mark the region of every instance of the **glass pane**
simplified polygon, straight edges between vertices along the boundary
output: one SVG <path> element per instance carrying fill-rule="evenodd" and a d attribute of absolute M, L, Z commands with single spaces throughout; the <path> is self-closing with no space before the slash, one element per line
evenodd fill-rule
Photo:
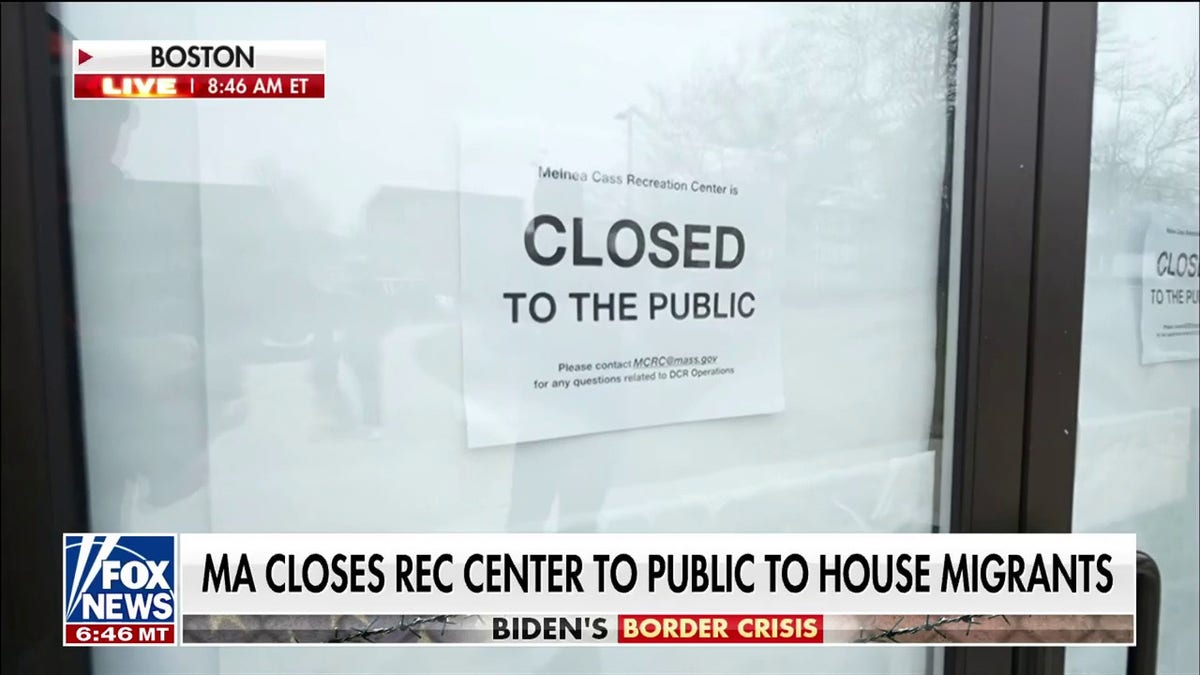
<path fill-rule="evenodd" d="M 958 230 L 956 171 L 962 115 L 955 114 L 960 36 L 966 10 L 953 3 L 834 5 L 351 5 L 106 5 L 63 3 L 61 23 L 79 39 L 242 38 L 327 41 L 329 98 L 320 101 L 68 102 L 66 116 L 93 528 L 138 531 L 928 531 L 940 521 L 935 504 L 945 492 L 943 382 L 953 382 L 953 336 Z M 486 174 L 482 188 L 465 189 L 466 138 L 481 138 L 536 165 L 538 147 L 570 131 L 604 160 L 664 176 L 718 165 L 776 181 L 783 243 L 776 252 L 783 411 L 469 448 L 463 382 L 463 266 L 460 210 L 484 193 L 522 201 L 531 197 L 506 173 Z M 97 672 L 694 672 L 927 673 L 931 650 L 645 649 L 241 649 L 97 650 Z"/>
<path fill-rule="evenodd" d="M 1074 526 L 1077 531 L 1137 532 L 1139 548 L 1156 558 L 1163 578 L 1159 673 L 1200 673 L 1197 649 L 1200 603 L 1198 560 L 1198 376 L 1197 257 L 1200 228 L 1197 219 L 1198 154 L 1197 126 L 1198 16 L 1196 3 L 1100 3 L 1099 18 L 1079 410 Z M 1125 673 L 1124 649 L 1069 649 L 1068 673 Z"/>

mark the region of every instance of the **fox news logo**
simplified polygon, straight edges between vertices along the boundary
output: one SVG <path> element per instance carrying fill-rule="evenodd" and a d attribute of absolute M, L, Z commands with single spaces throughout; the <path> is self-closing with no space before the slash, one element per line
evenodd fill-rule
<path fill-rule="evenodd" d="M 175 536 L 166 535 L 68 534 L 64 538 L 64 619 L 66 644 L 174 644 L 176 616 Z"/>

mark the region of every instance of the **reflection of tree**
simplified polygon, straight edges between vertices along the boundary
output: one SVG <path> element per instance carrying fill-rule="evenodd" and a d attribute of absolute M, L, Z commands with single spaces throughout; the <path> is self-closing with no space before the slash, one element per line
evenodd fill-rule
<path fill-rule="evenodd" d="M 660 167 L 694 174 L 713 170 L 714 154 L 726 160 L 729 147 L 743 151 L 741 173 L 784 180 L 787 201 L 789 294 L 817 292 L 820 298 L 840 290 L 864 299 L 914 288 L 925 293 L 936 314 L 934 391 L 929 433 L 935 448 L 942 435 L 948 277 L 959 29 L 959 3 L 781 6 L 778 27 L 722 64 L 704 64 L 697 77 L 669 91 L 658 91 L 650 125 L 658 142 L 649 150 Z"/>
<path fill-rule="evenodd" d="M 792 162 L 832 146 L 862 156 L 902 136 L 906 123 L 928 123 L 930 109 L 939 109 L 946 97 L 945 78 L 948 4 L 914 5 L 807 7 L 792 8 L 780 27 L 765 34 L 757 44 L 745 46 L 726 63 L 702 64 L 698 76 L 673 89 L 656 91 L 658 131 L 662 141 L 656 150 L 683 161 L 705 146 L 783 153 Z"/>
<path fill-rule="evenodd" d="M 1091 175 L 1091 211 L 1089 256 L 1094 274 L 1106 269 L 1114 271 L 1118 255 L 1139 252 L 1148 219 L 1175 218 L 1177 214 L 1194 214 L 1198 193 L 1198 102 L 1198 67 L 1196 51 L 1184 60 L 1173 56 L 1163 57 L 1162 45 L 1138 41 L 1122 28 L 1124 7 L 1113 3 L 1101 3 L 1099 14 Z"/>
<path fill-rule="evenodd" d="M 1197 166 L 1198 116 L 1198 64 L 1195 54 L 1185 62 L 1154 62 L 1149 59 L 1156 46 L 1135 42 L 1118 30 L 1116 9 L 1107 4 L 1102 5 L 1099 19 L 1096 82 L 1097 111 L 1093 139 L 1093 192 L 1100 207 L 1111 209 L 1147 201 L 1162 205 L 1191 206 L 1197 198 Z"/>
<path fill-rule="evenodd" d="M 778 25 L 722 62 L 701 64 L 696 76 L 675 87 L 654 92 L 655 104 L 647 115 L 649 148 L 639 148 L 649 166 L 690 175 L 735 167 L 742 175 L 779 178 L 786 184 L 790 221 L 805 224 L 802 234 L 791 228 L 788 236 L 820 237 L 826 246 L 797 246 L 798 253 L 822 250 L 849 257 L 832 263 L 847 269 L 873 258 L 872 269 L 907 282 L 917 257 L 931 276 L 935 268 L 926 261 L 935 241 L 921 247 L 910 238 L 937 232 L 948 138 L 946 121 L 953 111 L 954 55 L 957 45 L 957 7 L 954 3 L 778 7 Z"/>

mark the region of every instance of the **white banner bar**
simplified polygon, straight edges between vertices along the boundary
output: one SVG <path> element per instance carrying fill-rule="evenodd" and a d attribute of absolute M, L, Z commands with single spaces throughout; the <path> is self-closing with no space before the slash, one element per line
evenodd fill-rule
<path fill-rule="evenodd" d="M 325 41 L 223 41 L 135 40 L 77 40 L 72 43 L 72 66 L 74 74 L 220 73 L 325 73 Z"/>
<path fill-rule="evenodd" d="M 183 534 L 180 538 L 179 614 L 345 614 L 668 613 L 963 614 L 1132 614 L 1135 610 L 1136 540 L 1133 534 L 479 534 Z"/>

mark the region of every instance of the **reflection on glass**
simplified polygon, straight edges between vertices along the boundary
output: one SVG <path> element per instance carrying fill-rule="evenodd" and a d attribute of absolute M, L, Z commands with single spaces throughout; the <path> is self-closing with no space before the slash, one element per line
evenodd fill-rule
<path fill-rule="evenodd" d="M 1100 3 L 1099 16 L 1080 390 L 1074 525 L 1077 531 L 1137 532 L 1139 547 L 1156 559 L 1163 577 L 1159 673 L 1200 673 L 1196 642 L 1200 596 L 1197 550 L 1200 435 L 1198 428 L 1197 310 L 1194 304 L 1173 310 L 1152 304 L 1151 290 L 1160 283 L 1157 262 L 1162 251 L 1196 256 L 1200 235 L 1197 213 L 1198 167 L 1198 15 L 1195 3 Z M 1067 664 L 1068 673 L 1125 673 L 1124 649 L 1070 649 Z M 1176 279 L 1196 290 L 1196 275 Z M 1178 328 L 1163 331 L 1163 322 Z"/>
<path fill-rule="evenodd" d="M 960 11 L 958 4 L 506 6 L 164 5 L 155 9 L 64 3 L 59 18 L 72 33 L 101 40 L 162 35 L 195 40 L 232 35 L 328 41 L 330 96 L 322 101 L 67 103 L 65 111 L 89 469 L 95 529 L 125 531 L 928 531 L 934 523 L 945 367 L 949 237 L 957 227 L 950 209 Z M 469 199 L 502 213 L 536 199 L 524 177 L 501 174 L 487 191 L 463 191 L 461 131 L 466 122 L 518 122 L 548 135 L 569 126 L 616 139 L 607 150 L 618 164 L 645 173 L 734 174 L 780 185 L 786 243 L 779 252 L 784 412 L 629 430 L 486 448 L 467 448 L 463 407 L 459 211 Z M 794 651 L 775 648 L 716 650 L 164 650 L 97 654 L 97 672 L 534 672 L 926 672 L 928 650 Z"/>

